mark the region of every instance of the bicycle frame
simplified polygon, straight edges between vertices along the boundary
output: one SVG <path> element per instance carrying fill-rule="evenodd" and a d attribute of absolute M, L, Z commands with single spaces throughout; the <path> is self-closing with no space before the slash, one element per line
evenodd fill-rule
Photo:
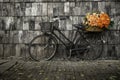
<path fill-rule="evenodd" d="M 77 54 L 79 56 L 83 56 L 83 59 L 97 59 L 99 56 L 100 58 L 100 56 L 102 52 L 103 46 L 100 44 L 94 46 L 94 44 L 91 44 L 91 43 L 88 37 L 86 37 L 88 36 L 83 34 L 87 34 L 86 33 L 82 27 L 81 29 L 82 25 L 74 25 L 73 23 L 73 25 L 76 29 L 77 30 L 73 30 L 74 36 L 70 39 L 57 27 L 59 27 L 58 22 L 58 20 L 56 23 L 56 20 L 54 24 L 54 22 L 50 23 L 48 24 L 50 25 L 43 25 L 47 23 L 45 21 L 42 26 L 42 24 L 39 25 L 42 27 L 41 30 L 43 33 L 44 34 L 41 34 L 32 39 L 29 45 L 29 53 L 31 58 L 37 61 L 41 60 L 42 58 L 46 58 L 44 59 L 49 60 L 53 58 L 57 50 L 58 46 L 58 42 L 59 40 L 60 44 L 66 48 L 65 50 L 67 50 L 67 58 L 71 59 L 72 53 Z M 96 46 L 100 47 L 100 51 L 98 48 L 96 51 Z M 39 40 L 41 40 L 39 41 L 44 43 L 39 43 L 38 39 Z M 61 39 L 59 36 L 59 35 L 62 37 Z M 42 55 L 36 55 L 38 54 L 42 54 Z M 84 57 L 83 54 L 83 53 L 85 53 Z M 38 41 L 38 43 L 35 42 Z M 39 58 L 38 56 L 39 56 L 41 57 Z M 58 34 L 55 33 L 57 32 Z M 103 41 L 98 41 L 101 42 Z M 90 54 L 95 54 L 93 55 Z M 90 58 L 88 57 L 90 56 Z M 99 46 L 100 45 L 102 46 Z M 35 51 L 36 50 L 38 51 Z M 48 54 L 50 55 L 47 55 Z"/>
<path fill-rule="evenodd" d="M 60 29 L 55 28 L 56 31 L 61 35 L 62 35 L 65 40 L 67 40 L 68 43 L 72 45 L 74 45 L 74 43 L 63 34 L 60 30 Z M 52 33 L 63 45 L 67 48 L 68 47 L 66 43 L 57 35 L 56 35 L 54 31 L 52 31 Z"/>
<path fill-rule="evenodd" d="M 77 30 L 75 33 L 75 37 L 73 39 L 73 41 L 72 41 L 63 34 L 60 29 L 59 29 L 55 27 L 53 27 L 53 31 L 52 29 L 51 34 L 55 36 L 66 48 L 73 46 L 77 45 L 75 44 L 77 43 L 74 43 L 76 39 L 77 35 L 78 32 L 82 38 L 83 37 L 85 40 L 87 38 L 84 38 L 84 37 L 81 33 L 81 31 Z M 67 41 L 70 45 L 68 47 L 67 43 L 66 43 L 60 38 L 59 37 L 54 31 L 56 31 L 61 35 L 62 35 L 65 40 L 67 40 Z"/>

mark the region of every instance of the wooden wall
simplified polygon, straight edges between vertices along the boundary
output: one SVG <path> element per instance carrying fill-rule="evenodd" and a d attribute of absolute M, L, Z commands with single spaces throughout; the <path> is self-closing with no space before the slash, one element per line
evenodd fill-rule
<path fill-rule="evenodd" d="M 28 52 L 27 47 L 28 49 L 28 44 L 33 38 L 34 37 L 40 34 L 41 34 L 39 23 L 39 22 L 46 21 L 50 21 L 52 18 L 52 16 L 62 16 L 69 15 L 71 19 L 63 20 L 60 23 L 60 28 L 64 33 L 67 37 L 71 38 L 71 30 L 73 30 L 72 24 L 76 24 L 81 22 L 84 15 L 88 12 L 95 11 L 99 10 L 108 13 L 115 22 L 115 24 L 113 28 L 111 28 L 111 31 L 105 32 L 103 36 L 103 37 L 106 42 L 104 45 L 104 50 L 103 57 L 116 57 L 116 56 L 120 58 L 120 14 L 120 4 L 119 0 L 0 0 L 0 57 L 3 58 L 12 57 L 10 56 L 23 57 L 25 60 L 28 56 Z M 64 54 L 59 54 L 62 55 Z"/>

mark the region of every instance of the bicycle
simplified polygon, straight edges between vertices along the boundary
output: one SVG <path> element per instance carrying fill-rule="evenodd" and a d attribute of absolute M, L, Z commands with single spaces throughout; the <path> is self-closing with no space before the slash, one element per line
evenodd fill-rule
<path fill-rule="evenodd" d="M 76 29 L 74 38 L 71 40 L 66 37 L 61 31 L 58 27 L 59 25 L 59 20 L 63 20 L 69 18 L 67 17 L 60 17 L 58 18 L 54 18 L 56 19 L 52 22 L 44 22 L 40 23 L 41 28 L 41 32 L 42 30 L 43 34 L 39 35 L 32 39 L 29 45 L 29 53 L 31 58 L 36 61 L 44 60 L 48 60 L 52 59 L 55 55 L 57 51 L 59 45 L 58 41 L 62 43 L 65 47 L 68 52 L 66 54 L 67 58 L 70 59 L 73 53 L 74 54 L 79 54 L 81 57 L 81 59 L 90 60 L 94 60 L 100 57 L 102 53 L 103 49 L 102 40 L 98 40 L 96 45 L 91 43 L 91 41 L 85 37 L 87 36 L 83 35 L 85 34 L 85 32 L 82 25 L 80 24 L 73 24 L 73 25 Z M 64 37 L 63 38 L 67 41 L 67 43 L 65 42 L 60 38 L 59 37 L 55 32 L 56 32 L 60 33 L 58 34 Z M 96 47 L 100 47 L 98 48 L 96 50 Z M 79 33 L 79 37 L 78 35 Z"/>

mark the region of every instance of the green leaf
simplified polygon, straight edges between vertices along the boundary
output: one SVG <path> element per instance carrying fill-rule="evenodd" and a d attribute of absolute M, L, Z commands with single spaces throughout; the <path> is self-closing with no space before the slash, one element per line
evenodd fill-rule
<path fill-rule="evenodd" d="M 113 27 L 114 23 L 114 21 L 111 21 L 109 27 Z"/>

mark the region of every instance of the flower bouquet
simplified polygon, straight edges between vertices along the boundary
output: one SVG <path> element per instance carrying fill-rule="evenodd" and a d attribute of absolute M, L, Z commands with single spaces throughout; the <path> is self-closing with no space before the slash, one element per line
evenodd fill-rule
<path fill-rule="evenodd" d="M 113 26 L 114 22 L 112 21 L 108 15 L 109 14 L 107 14 L 103 12 L 99 12 L 95 13 L 87 13 L 87 14 L 84 19 L 83 22 L 84 27 L 85 25 L 85 30 L 87 31 L 96 32 L 100 32 L 104 30 L 108 29 Z"/>

